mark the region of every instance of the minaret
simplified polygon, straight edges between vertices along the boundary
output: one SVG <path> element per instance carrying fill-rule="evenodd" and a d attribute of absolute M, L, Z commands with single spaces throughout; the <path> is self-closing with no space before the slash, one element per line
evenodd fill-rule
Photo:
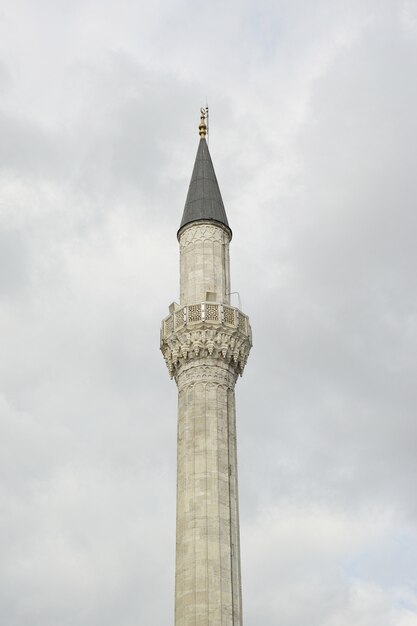
<path fill-rule="evenodd" d="M 180 304 L 173 303 L 170 307 L 170 315 L 162 321 L 161 347 L 169 372 L 178 385 L 177 493 L 175 604 L 175 626 L 241 626 L 242 618 L 236 439 L 235 386 L 238 375 L 242 375 L 252 343 L 248 317 L 230 304 L 229 244 L 232 236 L 207 144 L 206 110 L 202 109 L 199 129 L 200 139 L 181 224 L 177 235 L 180 247 Z"/>

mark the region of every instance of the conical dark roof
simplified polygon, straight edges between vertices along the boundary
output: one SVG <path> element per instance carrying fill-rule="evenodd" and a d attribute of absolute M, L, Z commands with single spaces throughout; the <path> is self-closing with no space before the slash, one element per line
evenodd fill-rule
<path fill-rule="evenodd" d="M 199 144 L 195 162 L 184 209 L 179 231 L 186 225 L 192 222 L 202 220 L 212 220 L 220 223 L 227 227 L 231 233 L 219 187 L 209 151 L 205 138 L 201 137 Z"/>

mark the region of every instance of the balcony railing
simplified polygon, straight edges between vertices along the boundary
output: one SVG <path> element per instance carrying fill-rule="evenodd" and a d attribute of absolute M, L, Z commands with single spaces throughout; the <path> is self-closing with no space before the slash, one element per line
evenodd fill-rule
<path fill-rule="evenodd" d="M 212 325 L 215 326 L 224 325 L 230 328 L 235 328 L 248 337 L 252 336 L 248 317 L 237 308 L 221 303 L 203 302 L 201 303 L 186 305 L 179 308 L 162 321 L 162 331 L 164 338 L 181 329 L 186 326 L 200 325 L 203 323 L 208 326 Z"/>

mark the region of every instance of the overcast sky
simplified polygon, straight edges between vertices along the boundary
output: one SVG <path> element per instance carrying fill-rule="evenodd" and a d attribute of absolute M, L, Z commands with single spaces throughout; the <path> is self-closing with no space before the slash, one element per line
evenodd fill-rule
<path fill-rule="evenodd" d="M 210 106 L 210 149 L 234 237 L 231 246 L 232 284 L 252 322 L 254 345 L 243 379 L 237 383 L 238 436 L 244 626 L 417 626 L 417 344 L 417 1 L 411 0 L 257 0 L 194 2 L 185 0 L 1 0 L 0 13 L 0 626 L 160 626 L 173 624 L 175 532 L 176 386 L 169 378 L 159 347 L 160 322 L 179 293 L 178 246 L 176 239 L 198 143 L 199 107 Z"/>

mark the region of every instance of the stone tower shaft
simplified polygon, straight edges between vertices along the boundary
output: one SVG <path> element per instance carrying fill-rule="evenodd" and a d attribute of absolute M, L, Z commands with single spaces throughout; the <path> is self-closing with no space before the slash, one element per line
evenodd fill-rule
<path fill-rule="evenodd" d="M 229 304 L 230 300 L 230 268 L 229 253 L 230 231 L 212 222 L 199 221 L 185 227 L 179 235 L 180 251 L 180 301 L 181 305 L 192 303 L 207 301 L 219 302 Z"/>
<path fill-rule="evenodd" d="M 176 567 L 175 600 L 175 626 L 242 626 L 236 435 L 235 386 L 238 375 L 242 374 L 252 344 L 249 318 L 230 304 L 229 245 L 231 234 L 205 138 L 201 137 L 178 238 L 180 246 L 180 305 L 171 305 L 169 316 L 163 320 L 161 332 L 161 348 L 170 374 L 176 381 L 178 389 Z"/>

